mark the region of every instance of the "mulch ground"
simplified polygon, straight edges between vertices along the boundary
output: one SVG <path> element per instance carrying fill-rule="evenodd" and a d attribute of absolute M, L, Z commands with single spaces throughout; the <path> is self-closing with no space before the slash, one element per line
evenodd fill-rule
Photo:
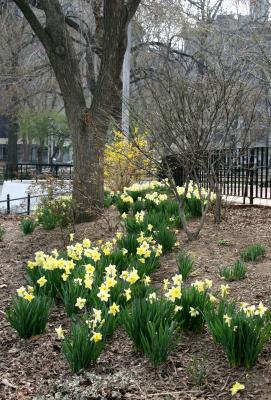
<path fill-rule="evenodd" d="M 176 350 L 169 358 L 168 362 L 157 369 L 153 368 L 144 356 L 135 352 L 132 344 L 123 330 L 119 329 L 107 345 L 105 350 L 94 367 L 78 375 L 71 373 L 60 349 L 60 342 L 56 340 L 55 328 L 60 325 L 69 326 L 69 321 L 60 305 L 52 312 L 45 334 L 34 337 L 26 341 L 20 339 L 4 318 L 4 311 L 18 287 L 25 283 L 24 276 L 25 263 L 39 250 L 47 251 L 64 246 L 60 231 L 46 232 L 38 228 L 31 236 L 25 236 L 20 232 L 18 219 L 0 219 L 7 232 L 0 245 L 0 399 L 20 400 L 33 399 L 39 400 L 52 399 L 66 400 L 117 399 L 162 399 L 166 400 L 177 399 L 226 400 L 231 398 L 229 389 L 235 381 L 243 382 L 246 388 L 238 398 L 251 399 L 271 400 L 271 344 L 267 345 L 260 357 L 256 366 L 250 370 L 229 368 L 223 350 L 214 344 L 207 330 L 201 334 L 183 333 Z M 153 284 L 158 288 L 165 277 L 170 277 L 177 272 L 175 258 L 178 251 L 182 248 L 193 253 L 196 259 L 196 268 L 190 280 L 201 279 L 207 277 L 213 280 L 216 288 L 223 282 L 218 275 L 219 267 L 233 263 L 245 247 L 253 243 L 260 243 L 266 245 L 267 253 L 263 261 L 254 265 L 248 264 L 248 277 L 241 281 L 231 283 L 231 296 L 243 301 L 269 304 L 271 294 L 271 209 L 255 209 L 230 209 L 225 213 L 223 221 L 219 226 L 214 224 L 213 217 L 209 216 L 198 241 L 188 243 L 182 230 L 178 235 L 179 245 L 174 252 L 162 258 L 160 269 L 153 274 Z M 117 219 L 115 213 L 111 211 L 107 217 L 95 222 L 77 226 L 76 238 L 79 240 L 85 237 L 95 240 L 113 237 Z M 221 246 L 218 242 L 222 239 L 230 241 L 230 246 Z"/>

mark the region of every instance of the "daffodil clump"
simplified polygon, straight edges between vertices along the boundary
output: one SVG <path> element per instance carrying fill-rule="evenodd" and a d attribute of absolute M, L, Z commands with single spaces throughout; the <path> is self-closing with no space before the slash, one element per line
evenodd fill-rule
<path fill-rule="evenodd" d="M 34 214 L 36 221 L 36 223 L 41 225 L 45 230 L 50 230 L 54 229 L 58 227 L 64 228 L 70 226 L 73 222 L 74 214 L 75 210 L 75 206 L 72 200 L 72 195 L 63 195 L 56 197 L 52 198 L 51 196 L 43 196 L 38 204 L 35 208 Z"/>
<path fill-rule="evenodd" d="M 124 192 L 141 192 L 151 191 L 160 188 L 164 189 L 166 185 L 165 186 L 165 181 L 161 181 L 154 180 L 150 181 L 149 181 L 141 183 L 135 183 L 128 187 L 126 187 L 124 188 Z"/>
<path fill-rule="evenodd" d="M 46 327 L 50 310 L 52 308 L 53 302 L 50 298 L 36 293 L 34 287 L 29 286 L 25 287 L 23 286 L 17 289 L 17 295 L 14 297 L 10 306 L 6 311 L 6 317 L 12 326 L 18 333 L 21 338 L 26 339 L 30 338 L 32 336 L 40 334 L 44 332 Z M 39 284 L 43 284 L 41 280 Z"/>
<path fill-rule="evenodd" d="M 183 279 L 181 274 L 172 277 L 171 283 L 168 279 L 164 279 L 164 285 L 165 297 L 175 304 L 175 318 L 183 329 L 187 330 L 200 331 L 204 328 L 205 323 L 205 319 L 204 315 L 207 309 L 211 309 L 212 303 L 216 301 L 216 297 L 210 292 L 213 284 L 211 280 L 207 279 L 200 281 L 198 280 L 194 282 L 189 286 L 183 284 Z"/>
<path fill-rule="evenodd" d="M 216 195 L 213 191 L 209 194 L 207 190 L 203 187 L 199 188 L 200 187 L 191 180 L 188 185 L 188 189 L 186 193 L 185 205 L 185 209 L 187 213 L 194 217 L 198 217 L 202 215 L 203 206 L 207 204 L 208 198 L 210 202 L 214 202 L 216 198 Z M 185 192 L 185 186 L 178 186 L 177 191 L 179 196 L 184 196 Z"/>
<path fill-rule="evenodd" d="M 235 303 L 226 302 L 224 298 L 211 313 L 207 313 L 207 321 L 209 329 L 215 341 L 224 347 L 230 366 L 244 366 L 249 369 L 255 364 L 261 352 L 266 341 L 270 339 L 271 329 L 270 312 L 266 306 L 261 302 L 257 305 L 251 305 L 247 303 L 241 303 L 239 306 Z"/>
<path fill-rule="evenodd" d="M 174 305 L 169 301 L 163 298 L 159 298 L 156 293 L 150 291 L 145 298 L 136 299 L 132 302 L 131 307 L 127 307 L 123 310 L 122 317 L 122 323 L 127 333 L 132 340 L 137 349 L 144 352 L 155 366 L 163 362 L 165 362 L 170 352 L 174 349 L 175 345 L 179 338 L 178 329 L 178 325 L 174 318 Z"/>

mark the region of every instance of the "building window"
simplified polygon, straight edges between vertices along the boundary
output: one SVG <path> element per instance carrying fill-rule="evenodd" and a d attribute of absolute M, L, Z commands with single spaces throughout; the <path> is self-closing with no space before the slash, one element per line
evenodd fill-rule
<path fill-rule="evenodd" d="M 5 144 L 0 144 L 0 161 L 7 161 L 7 145 Z"/>

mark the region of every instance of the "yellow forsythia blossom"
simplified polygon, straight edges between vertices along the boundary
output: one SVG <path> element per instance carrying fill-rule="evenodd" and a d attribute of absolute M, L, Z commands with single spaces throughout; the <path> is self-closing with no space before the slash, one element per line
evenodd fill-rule
<path fill-rule="evenodd" d="M 144 155 L 146 154 L 150 155 L 152 152 L 149 147 L 146 133 L 137 133 L 138 130 L 134 132 L 132 139 L 128 138 L 119 131 L 113 131 L 114 136 L 112 142 L 107 144 L 105 150 L 105 169 L 104 173 L 106 184 L 110 189 L 123 191 L 125 187 L 129 186 L 134 182 L 138 181 L 145 177 L 147 171 L 152 170 L 151 157 Z"/>

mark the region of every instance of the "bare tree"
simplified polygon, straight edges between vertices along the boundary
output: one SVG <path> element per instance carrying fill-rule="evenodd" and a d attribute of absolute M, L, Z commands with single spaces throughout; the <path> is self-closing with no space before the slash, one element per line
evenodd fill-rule
<path fill-rule="evenodd" d="M 259 99 L 260 89 L 251 78 L 251 72 L 242 56 L 234 60 L 229 53 L 223 54 L 217 46 L 212 52 L 209 45 L 209 55 L 205 61 L 201 74 L 195 66 L 189 75 L 182 75 L 177 73 L 176 66 L 169 65 L 161 78 L 149 82 L 149 88 L 153 100 L 148 109 L 149 119 L 143 123 L 148 131 L 151 146 L 157 156 L 153 161 L 161 173 L 161 164 L 164 175 L 168 178 L 170 186 L 179 204 L 180 217 L 181 223 L 189 239 L 193 240 L 197 238 L 204 223 L 210 204 L 211 195 L 214 190 L 220 200 L 220 188 L 221 182 L 218 175 L 219 168 L 223 168 L 225 177 L 242 154 L 256 139 L 258 126 L 256 108 Z M 197 228 L 191 231 L 187 222 L 184 209 L 190 179 L 196 184 L 199 190 L 202 210 L 202 216 Z M 174 158 L 174 168 L 183 171 L 184 192 L 180 194 L 171 162 Z M 204 185 L 208 190 L 207 195 L 203 189 Z"/>
<path fill-rule="evenodd" d="M 34 0 L 13 0 L 23 14 L 44 47 L 58 83 L 62 94 L 68 121 L 72 134 L 74 161 L 73 196 L 75 200 L 81 209 L 79 220 L 84 220 L 90 217 L 90 207 L 103 206 L 103 167 L 104 149 L 109 121 L 109 116 L 116 116 L 116 104 L 120 102 L 119 97 L 119 90 L 121 86 L 120 76 L 126 47 L 128 23 L 134 15 L 140 3 L 140 0 L 96 0 L 79 2 L 81 14 L 71 4 L 68 8 L 58 0 Z M 75 43 L 79 46 L 83 41 L 86 51 L 86 64 L 89 86 L 91 90 L 91 105 L 84 90 L 84 83 L 79 63 L 80 59 Z M 84 20 L 84 14 L 92 17 Z M 98 58 L 96 64 L 93 52 Z"/>

